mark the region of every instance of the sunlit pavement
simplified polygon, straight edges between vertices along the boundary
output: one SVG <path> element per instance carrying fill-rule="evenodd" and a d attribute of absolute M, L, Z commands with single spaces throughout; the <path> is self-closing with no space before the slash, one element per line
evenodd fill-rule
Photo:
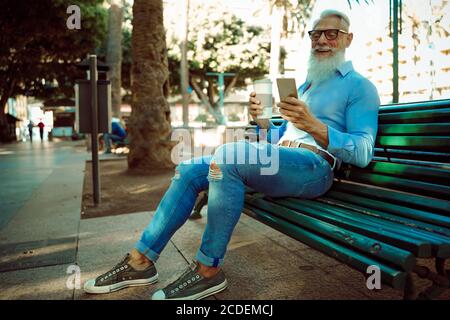
<path fill-rule="evenodd" d="M 0 198 L 0 231 L 4 228 L 22 206 L 29 200 L 33 193 L 51 174 L 55 169 L 64 167 L 67 160 L 74 154 L 75 146 L 79 146 L 79 153 L 84 153 L 81 142 L 63 142 L 35 141 L 31 143 L 29 141 L 25 142 L 10 144 L 0 144 L 0 191 L 2 196 Z"/>
<path fill-rule="evenodd" d="M 5 299 L 51 298 L 62 299 L 71 298 L 73 294 L 62 286 L 55 284 L 56 279 L 63 280 L 65 271 L 64 264 L 75 262 L 80 216 L 80 208 L 84 167 L 87 155 L 83 142 L 51 142 L 39 141 L 0 145 L 0 221 L 1 225 L 0 234 L 0 281 L 1 285 L 0 298 Z"/>

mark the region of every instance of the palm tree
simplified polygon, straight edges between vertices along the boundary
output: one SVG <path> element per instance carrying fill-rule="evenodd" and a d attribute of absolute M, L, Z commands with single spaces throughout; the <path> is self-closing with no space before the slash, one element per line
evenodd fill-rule
<path fill-rule="evenodd" d="M 279 72 L 280 41 L 280 37 L 287 37 L 288 33 L 298 32 L 301 40 L 304 36 L 306 31 L 307 23 L 311 16 L 315 4 L 315 0 L 269 0 L 271 18 L 272 34 L 271 32 L 270 74 L 275 77 Z M 288 21 L 292 21 L 290 29 Z"/>
<path fill-rule="evenodd" d="M 429 2 L 429 6 L 431 10 L 431 16 L 427 18 L 418 15 L 417 13 L 409 12 L 408 7 L 405 8 L 407 21 L 411 24 L 414 43 L 413 42 L 414 49 L 414 53 L 417 53 L 420 42 L 425 40 L 429 47 L 433 48 L 434 44 L 433 42 L 440 38 L 446 39 L 449 35 L 449 33 L 446 29 L 445 25 L 443 25 L 443 19 L 448 11 L 448 1 L 442 1 L 433 6 L 430 0 Z M 433 100 L 435 91 L 436 81 L 436 68 L 434 64 L 434 57 L 429 57 L 429 71 L 431 79 L 429 89 L 429 100 Z M 415 54 L 413 59 L 415 65 L 421 59 L 425 58 Z M 426 34 L 425 39 L 421 39 L 420 34 Z"/>
<path fill-rule="evenodd" d="M 111 87 L 112 99 L 111 97 L 112 112 L 113 116 L 118 117 L 120 116 L 121 98 L 121 75 L 122 53 L 122 34 L 123 12 L 122 4 L 120 0 L 112 0 L 110 5 L 109 12 L 108 35 L 107 52 L 106 57 L 108 65 L 110 66 L 109 77 L 111 81 Z"/>
<path fill-rule="evenodd" d="M 155 168 L 170 168 L 174 166 L 171 160 L 171 150 L 174 144 L 171 140 L 170 108 L 166 99 L 169 92 L 169 75 L 165 31 L 163 21 L 163 0 L 134 0 L 133 8 L 132 57 L 131 87 L 132 93 L 132 111 L 129 121 L 130 151 L 128 158 L 128 169 L 137 169 L 141 171 L 148 171 Z"/>
<path fill-rule="evenodd" d="M 352 2 L 356 2 L 356 3 L 360 4 L 360 0 L 347 0 L 348 6 L 349 4 L 350 9 L 352 9 Z M 368 4 L 369 4 L 368 0 L 364 0 L 365 3 Z M 373 3 L 373 0 L 370 1 Z"/>
<path fill-rule="evenodd" d="M 311 17 L 311 16 L 316 0 L 270 0 L 271 14 L 275 8 L 281 9 L 282 13 L 282 37 L 287 37 L 288 34 L 294 32 L 299 32 L 300 38 L 303 38 L 306 32 L 307 23 Z M 292 21 L 291 25 L 289 25 L 288 21 Z"/>

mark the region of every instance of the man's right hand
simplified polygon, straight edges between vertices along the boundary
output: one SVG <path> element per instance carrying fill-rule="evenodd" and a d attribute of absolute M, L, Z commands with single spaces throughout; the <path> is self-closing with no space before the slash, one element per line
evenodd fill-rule
<path fill-rule="evenodd" d="M 269 120 L 267 119 L 258 119 L 258 115 L 262 115 L 263 111 L 263 106 L 261 105 L 261 101 L 259 101 L 256 97 L 256 93 L 252 92 L 250 95 L 249 103 L 248 107 L 249 111 L 249 113 L 253 119 L 258 125 L 260 128 L 264 129 L 268 129 L 269 127 Z"/>
<path fill-rule="evenodd" d="M 263 111 L 263 107 L 258 99 L 256 99 L 256 94 L 257 93 L 253 92 L 250 94 L 249 105 L 249 113 L 255 122 L 257 119 L 258 115 L 262 115 Z"/>

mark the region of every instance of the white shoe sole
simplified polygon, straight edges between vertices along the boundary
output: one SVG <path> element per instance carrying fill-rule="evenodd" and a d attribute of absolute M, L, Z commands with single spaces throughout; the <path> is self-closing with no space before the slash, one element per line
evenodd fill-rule
<path fill-rule="evenodd" d="M 143 286 L 152 284 L 158 282 L 158 273 L 156 275 L 150 278 L 146 279 L 142 279 L 123 281 L 107 286 L 94 286 L 95 279 L 87 281 L 84 286 L 84 292 L 92 294 L 102 294 L 114 292 L 125 288 L 139 286 Z"/>
<path fill-rule="evenodd" d="M 202 292 L 197 294 L 185 297 L 172 299 L 164 299 L 167 300 L 198 300 L 203 299 L 214 294 L 216 294 L 226 289 L 228 285 L 226 278 L 225 281 L 220 284 L 210 288 L 205 291 Z"/>

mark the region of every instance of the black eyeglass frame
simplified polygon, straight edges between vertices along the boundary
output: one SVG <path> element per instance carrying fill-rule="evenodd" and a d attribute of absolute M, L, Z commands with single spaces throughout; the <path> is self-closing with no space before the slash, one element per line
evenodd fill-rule
<path fill-rule="evenodd" d="M 327 40 L 334 40 L 338 38 L 339 32 L 341 32 L 345 34 L 349 34 L 350 33 L 346 31 L 341 29 L 326 29 L 322 30 L 312 30 L 308 31 L 308 34 L 311 40 L 316 41 L 318 41 L 321 37 L 323 33 L 324 33 Z M 330 39 L 327 35 L 327 31 L 337 31 L 336 37 Z M 320 34 L 318 38 L 313 40 L 312 35 L 315 32 L 320 32 Z"/>

